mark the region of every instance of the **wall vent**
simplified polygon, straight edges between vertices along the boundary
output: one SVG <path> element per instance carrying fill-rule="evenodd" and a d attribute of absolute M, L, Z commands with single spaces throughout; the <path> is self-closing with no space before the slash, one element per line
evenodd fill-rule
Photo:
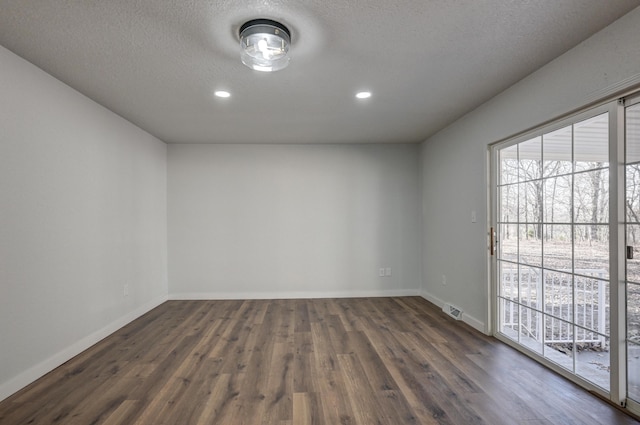
<path fill-rule="evenodd" d="M 448 303 L 445 303 L 443 307 L 443 311 L 448 315 L 452 317 L 457 320 L 461 320 L 462 319 L 463 311 L 459 308 L 452 305 Z"/>

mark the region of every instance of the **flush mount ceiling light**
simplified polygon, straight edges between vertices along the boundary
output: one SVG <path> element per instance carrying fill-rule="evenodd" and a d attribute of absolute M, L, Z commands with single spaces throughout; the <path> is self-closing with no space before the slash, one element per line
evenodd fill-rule
<path fill-rule="evenodd" d="M 241 26 L 239 31 L 241 50 L 241 59 L 243 63 L 250 68 L 255 70 L 268 72 L 280 70 L 284 68 L 288 65 L 289 61 L 288 51 L 289 51 L 291 35 L 287 27 L 280 23 L 269 19 L 256 19 L 247 22 Z"/>
<path fill-rule="evenodd" d="M 361 91 L 363 92 L 359 92 L 356 94 L 356 98 L 361 99 L 367 99 L 371 97 L 372 95 L 372 93 L 368 91 Z"/>

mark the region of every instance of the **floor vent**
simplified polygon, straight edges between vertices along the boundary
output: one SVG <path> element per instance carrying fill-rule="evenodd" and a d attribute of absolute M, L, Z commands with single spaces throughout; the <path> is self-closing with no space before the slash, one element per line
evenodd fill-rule
<path fill-rule="evenodd" d="M 457 307 L 447 303 L 445 303 L 443 307 L 443 311 L 448 315 L 452 317 L 457 320 L 461 320 L 462 319 L 463 311 Z"/>

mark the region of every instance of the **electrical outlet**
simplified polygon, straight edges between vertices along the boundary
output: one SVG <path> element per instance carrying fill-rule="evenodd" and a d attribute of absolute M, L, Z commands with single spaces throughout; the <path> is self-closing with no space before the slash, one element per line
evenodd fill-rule
<path fill-rule="evenodd" d="M 385 276 L 390 276 L 392 275 L 392 271 L 391 267 L 387 267 L 385 270 Z"/>
<path fill-rule="evenodd" d="M 442 277 L 442 285 L 447 285 L 447 282 L 446 275 L 443 274 Z"/>
<path fill-rule="evenodd" d="M 475 210 L 472 210 L 471 213 L 471 221 L 472 223 L 476 223 L 477 221 L 477 214 Z"/>
<path fill-rule="evenodd" d="M 380 268 L 379 271 L 379 275 L 380 277 L 384 277 L 385 275 L 385 270 L 384 268 Z"/>
<path fill-rule="evenodd" d="M 123 287 L 123 296 L 126 297 L 129 295 L 129 286 L 128 284 L 124 284 Z"/>

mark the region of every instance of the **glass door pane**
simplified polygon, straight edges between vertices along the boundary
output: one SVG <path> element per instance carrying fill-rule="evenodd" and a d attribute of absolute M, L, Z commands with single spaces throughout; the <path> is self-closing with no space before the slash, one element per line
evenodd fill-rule
<path fill-rule="evenodd" d="M 601 113 L 569 124 L 498 150 L 497 213 L 498 250 L 496 255 L 498 279 L 497 289 L 498 333 L 522 347 L 554 363 L 571 374 L 575 374 L 608 392 L 610 387 L 610 373 L 609 216 L 609 113 Z"/>

